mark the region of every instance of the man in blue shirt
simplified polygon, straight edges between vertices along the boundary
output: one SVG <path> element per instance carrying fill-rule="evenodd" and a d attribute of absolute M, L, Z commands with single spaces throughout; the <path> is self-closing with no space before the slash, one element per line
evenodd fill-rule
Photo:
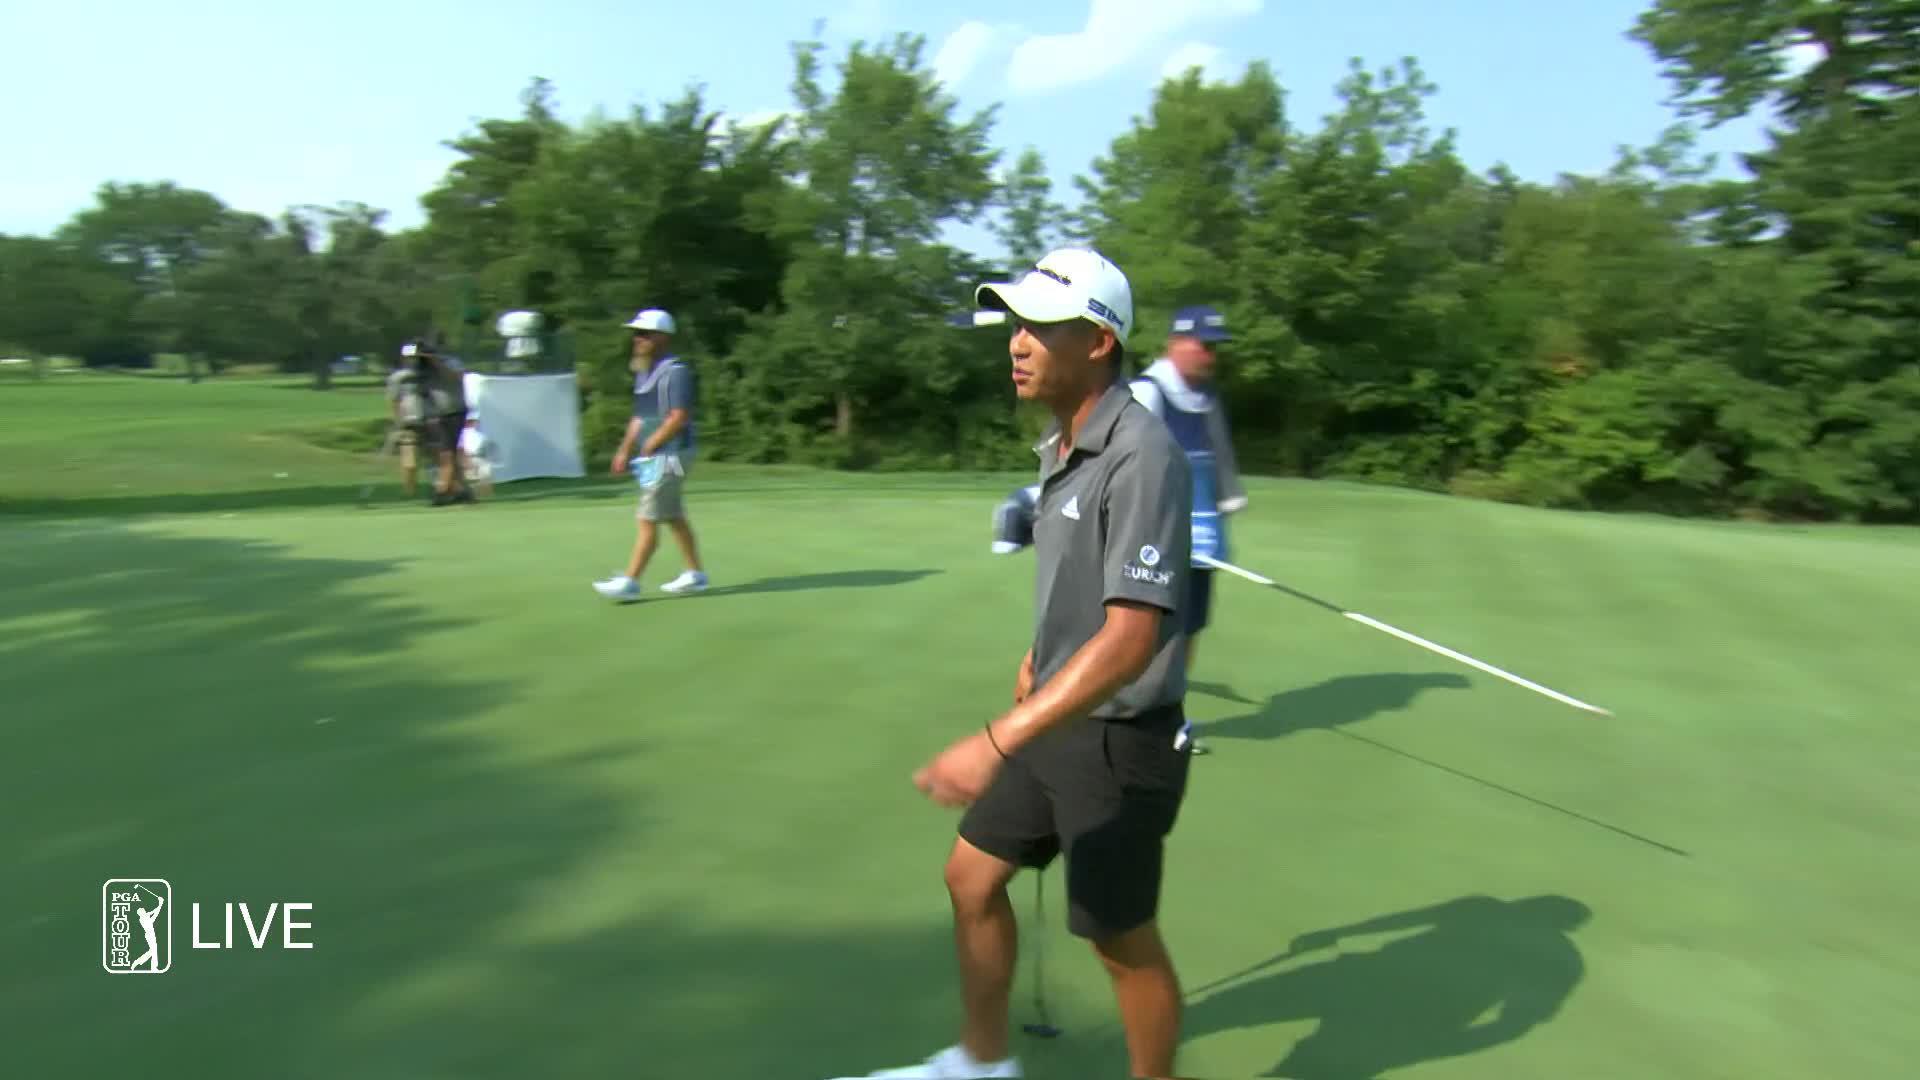
<path fill-rule="evenodd" d="M 625 574 L 594 582 L 594 589 L 603 596 L 624 602 L 640 596 L 639 579 L 657 547 L 657 523 L 667 522 L 686 564 L 686 571 L 660 588 L 671 595 L 702 591 L 709 585 L 699 560 L 695 539 L 683 505 L 683 484 L 695 453 L 696 437 L 692 413 L 695 396 L 694 371 L 670 349 L 675 324 L 671 314 L 659 309 L 646 309 L 624 325 L 632 332 L 630 367 L 634 374 L 633 412 L 621 444 L 612 457 L 611 472 L 616 475 L 631 467 L 640 491 L 637 511 L 637 537 Z"/>
<path fill-rule="evenodd" d="M 1247 501 L 1232 451 L 1224 407 L 1217 394 L 1214 375 L 1217 362 L 1215 346 L 1232 340 L 1221 313 L 1211 306 L 1181 308 L 1174 316 L 1166 352 L 1130 383 L 1134 398 L 1165 421 L 1187 458 L 1193 476 L 1192 542 L 1193 568 L 1189 576 L 1190 594 L 1182 609 L 1189 639 L 1187 660 L 1190 671 L 1198 634 L 1208 625 L 1215 572 L 1199 556 L 1229 560 L 1225 517 L 1245 507 Z M 1182 733 L 1182 742 L 1191 744 L 1194 754 L 1209 752 L 1195 737 L 1190 721 Z"/>

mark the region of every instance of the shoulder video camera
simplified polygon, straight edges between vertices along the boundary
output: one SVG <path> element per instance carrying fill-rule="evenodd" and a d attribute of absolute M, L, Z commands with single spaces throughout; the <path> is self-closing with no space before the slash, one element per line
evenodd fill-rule
<path fill-rule="evenodd" d="M 438 366 L 438 358 L 434 349 L 430 344 L 419 342 L 411 342 L 403 347 L 402 355 L 414 371 L 424 373 Z"/>

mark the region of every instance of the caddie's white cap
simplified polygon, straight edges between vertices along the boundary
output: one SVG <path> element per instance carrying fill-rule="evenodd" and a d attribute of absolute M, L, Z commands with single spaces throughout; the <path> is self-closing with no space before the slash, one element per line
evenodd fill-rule
<path fill-rule="evenodd" d="M 629 321 L 623 325 L 628 328 L 638 330 L 655 331 L 672 335 L 675 331 L 675 324 L 671 315 L 662 309 L 650 308 L 639 312 Z"/>
<path fill-rule="evenodd" d="M 1018 317 L 1040 323 L 1062 322 L 1082 318 L 1109 328 L 1124 347 L 1134 318 L 1131 290 L 1127 277 L 1105 257 L 1090 248 L 1066 247 L 1051 251 L 1015 283 L 986 283 L 976 287 L 975 302 L 985 308 L 1010 311 Z"/>

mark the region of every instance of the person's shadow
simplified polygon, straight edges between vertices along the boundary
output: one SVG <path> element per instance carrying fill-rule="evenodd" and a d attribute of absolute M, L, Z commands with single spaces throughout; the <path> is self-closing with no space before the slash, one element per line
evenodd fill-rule
<path fill-rule="evenodd" d="M 1555 1016 L 1584 975 L 1584 961 L 1571 935 L 1592 916 L 1587 905 L 1566 896 L 1544 895 L 1515 900 L 1471 896 L 1299 936 L 1287 951 L 1249 970 L 1193 992 L 1183 1028 L 1191 1036 L 1293 1020 L 1319 1020 L 1318 1026 L 1263 1076 L 1313 1080 L 1373 1080 L 1385 1072 L 1423 1062 L 1463 1056 L 1516 1040 Z M 1259 972 L 1323 952 L 1354 936 L 1417 930 L 1367 951 L 1348 952 L 1265 975 Z"/>
<path fill-rule="evenodd" d="M 1276 740 L 1305 730 L 1342 728 L 1382 713 L 1407 708 L 1422 691 L 1434 689 L 1465 689 L 1472 685 L 1464 675 L 1450 672 L 1423 673 L 1380 673 L 1338 676 L 1319 683 L 1276 694 L 1256 711 L 1198 725 L 1202 738 L 1225 739 Z M 1191 682 L 1188 689 L 1245 704 L 1254 704 L 1228 688 L 1211 683 Z"/>
<path fill-rule="evenodd" d="M 827 572 L 766 578 L 732 585 L 717 586 L 706 590 L 704 595 L 710 597 L 858 588 L 888 587 L 913 583 L 936 574 L 937 570 L 922 569 L 918 570 L 862 570 Z"/>

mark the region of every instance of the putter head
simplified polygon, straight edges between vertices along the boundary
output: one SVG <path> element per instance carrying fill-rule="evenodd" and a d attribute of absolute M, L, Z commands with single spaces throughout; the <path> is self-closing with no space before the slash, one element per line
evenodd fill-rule
<path fill-rule="evenodd" d="M 1051 1039 L 1057 1037 L 1062 1033 L 1059 1028 L 1047 1023 L 1028 1023 L 1023 1025 L 1022 1029 L 1026 1034 L 1041 1038 Z"/>

